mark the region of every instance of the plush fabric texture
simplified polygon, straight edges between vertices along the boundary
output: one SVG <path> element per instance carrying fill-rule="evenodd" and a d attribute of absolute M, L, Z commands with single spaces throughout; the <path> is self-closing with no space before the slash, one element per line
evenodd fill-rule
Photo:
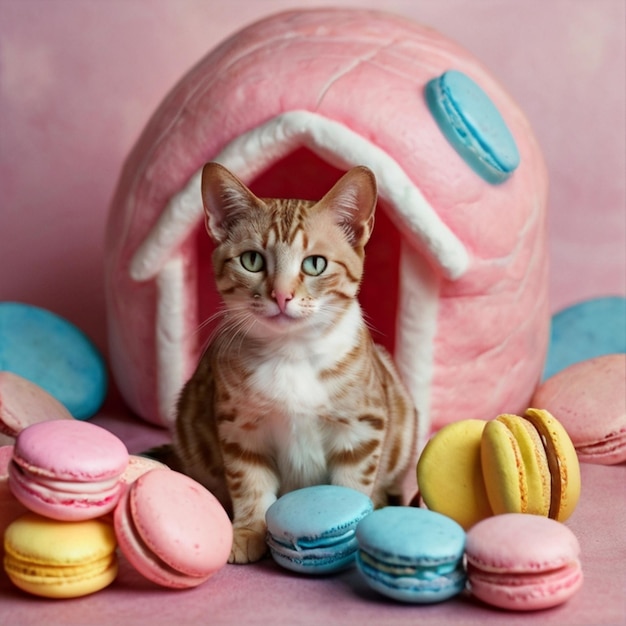
<path fill-rule="evenodd" d="M 381 342 L 390 348 L 421 414 L 420 435 L 422 442 L 430 429 L 462 417 L 488 418 L 525 409 L 540 376 L 548 339 L 547 255 L 546 232 L 547 178 L 543 158 L 528 122 L 514 101 L 473 56 L 434 30 L 392 15 L 367 10 L 337 10 L 289 11 L 252 24 L 213 50 L 179 81 L 155 112 L 126 160 L 111 207 L 106 238 L 106 284 L 110 353 L 115 378 L 127 402 L 141 417 L 159 424 L 170 423 L 179 389 L 192 372 L 206 336 L 197 332 L 199 325 L 218 310 L 209 261 L 211 245 L 202 225 L 199 174 L 204 162 L 215 159 L 229 168 L 261 196 L 316 198 L 350 166 L 365 163 L 377 175 L 379 190 L 377 224 L 368 248 L 361 302 Z M 506 181 L 493 185 L 478 175 L 449 141 L 427 106 L 425 86 L 451 68 L 462 73 L 491 101 L 516 144 L 520 162 Z"/>

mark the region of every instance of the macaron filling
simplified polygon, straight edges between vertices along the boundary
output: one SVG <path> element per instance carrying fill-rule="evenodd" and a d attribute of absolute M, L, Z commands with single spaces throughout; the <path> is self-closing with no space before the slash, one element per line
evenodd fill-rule
<path fill-rule="evenodd" d="M 459 573 L 464 579 L 464 572 L 462 564 L 460 560 L 435 564 L 417 564 L 392 562 L 380 559 L 360 549 L 358 556 L 361 565 L 374 568 L 377 574 L 384 575 L 391 579 L 400 579 L 409 578 L 418 581 L 423 581 L 429 584 L 436 580 L 448 575 Z M 449 586 L 446 582 L 445 587 Z"/>
<path fill-rule="evenodd" d="M 626 431 L 622 430 L 610 433 L 601 440 L 585 443 L 575 443 L 575 448 L 581 459 L 585 457 L 593 458 L 592 457 L 609 455 L 622 451 L 626 445 Z"/>
<path fill-rule="evenodd" d="M 564 500 L 568 487 L 568 480 L 572 480 L 567 473 L 572 471 L 562 453 L 558 444 L 559 435 L 552 426 L 554 422 L 548 412 L 532 409 L 525 411 L 524 417 L 530 422 L 537 431 L 544 446 L 551 478 L 550 504 L 548 516 L 553 519 L 560 519 Z"/>
<path fill-rule="evenodd" d="M 470 591 L 477 597 L 497 606 L 510 609 L 512 604 L 518 609 L 527 610 L 546 608 L 553 605 L 561 599 L 571 596 L 582 584 L 583 576 L 579 560 L 569 562 L 561 567 L 544 571 L 512 572 L 497 572 L 489 571 L 475 565 L 469 559 L 467 567 Z"/>
<path fill-rule="evenodd" d="M 119 499 L 122 489 L 122 485 L 118 477 L 89 482 L 83 482 L 56 480 L 44 477 L 21 466 L 14 460 L 9 464 L 9 485 L 16 498 L 34 510 L 38 508 L 37 501 L 47 505 L 40 513 L 53 516 L 48 505 L 65 507 L 83 508 L 88 509 L 97 508 L 100 515 L 113 509 Z"/>
<path fill-rule="evenodd" d="M 360 570 L 366 577 L 370 585 L 383 594 L 390 595 L 390 589 L 393 597 L 401 601 L 416 602 L 433 602 L 442 601 L 460 593 L 465 588 L 466 576 L 461 560 L 435 565 L 406 564 L 402 565 L 386 562 L 361 550 L 357 554 L 357 564 Z"/>
<path fill-rule="evenodd" d="M 297 566 L 314 568 L 317 572 L 322 573 L 347 567 L 353 563 L 358 548 L 354 528 L 340 535 L 318 538 L 296 538 L 292 541 L 287 541 L 283 538 L 277 538 L 268 532 L 267 543 L 275 560 L 287 567 Z"/>
<path fill-rule="evenodd" d="M 27 586 L 31 587 L 45 585 L 58 586 L 62 580 L 63 585 L 71 586 L 89 580 L 100 578 L 110 578 L 110 581 L 114 580 L 118 570 L 117 559 L 115 552 L 95 558 L 91 561 L 73 564 L 48 564 L 36 561 L 12 551 L 10 546 L 5 546 L 5 552 L 4 567 L 9 577 L 20 587 Z"/>

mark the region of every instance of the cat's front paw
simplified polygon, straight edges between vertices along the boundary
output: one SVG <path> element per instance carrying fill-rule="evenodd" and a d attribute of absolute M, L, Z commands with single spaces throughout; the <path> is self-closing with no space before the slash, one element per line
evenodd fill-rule
<path fill-rule="evenodd" d="M 233 544 L 228 562 L 240 564 L 251 563 L 260 560 L 267 553 L 266 532 L 265 528 L 261 529 L 255 529 L 248 527 L 234 527 Z"/>

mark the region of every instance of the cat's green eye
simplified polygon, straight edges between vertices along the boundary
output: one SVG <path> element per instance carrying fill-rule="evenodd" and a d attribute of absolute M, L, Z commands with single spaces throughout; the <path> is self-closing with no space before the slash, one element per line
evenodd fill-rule
<path fill-rule="evenodd" d="M 265 267 L 265 261 L 263 256 L 259 253 L 255 251 L 246 251 L 240 256 L 240 260 L 241 264 L 247 271 L 255 273 L 262 271 Z"/>
<path fill-rule="evenodd" d="M 304 259 L 302 265 L 302 269 L 305 274 L 312 276 L 318 276 L 323 273 L 327 266 L 327 260 L 322 256 L 317 255 L 313 255 Z"/>

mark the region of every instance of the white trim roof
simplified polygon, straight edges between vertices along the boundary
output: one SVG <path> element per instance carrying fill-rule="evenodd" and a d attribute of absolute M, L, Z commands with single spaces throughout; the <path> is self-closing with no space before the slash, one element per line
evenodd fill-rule
<path fill-rule="evenodd" d="M 452 280 L 460 278 L 468 269 L 469 257 L 464 245 L 442 220 L 417 187 L 397 162 L 379 147 L 342 124 L 315 113 L 304 111 L 291 111 L 277 116 L 234 139 L 214 159 L 232 171 L 245 182 L 249 182 L 275 162 L 301 147 L 306 147 L 332 165 L 346 169 L 358 164 L 366 165 L 375 173 L 381 198 L 385 199 L 396 212 L 396 218 L 403 226 L 403 232 L 412 234 L 440 268 L 444 276 Z M 172 197 L 152 228 L 131 259 L 130 274 L 135 281 L 147 281 L 157 277 L 174 252 L 188 237 L 203 215 L 200 187 L 201 168 L 190 179 L 183 189 Z"/>

